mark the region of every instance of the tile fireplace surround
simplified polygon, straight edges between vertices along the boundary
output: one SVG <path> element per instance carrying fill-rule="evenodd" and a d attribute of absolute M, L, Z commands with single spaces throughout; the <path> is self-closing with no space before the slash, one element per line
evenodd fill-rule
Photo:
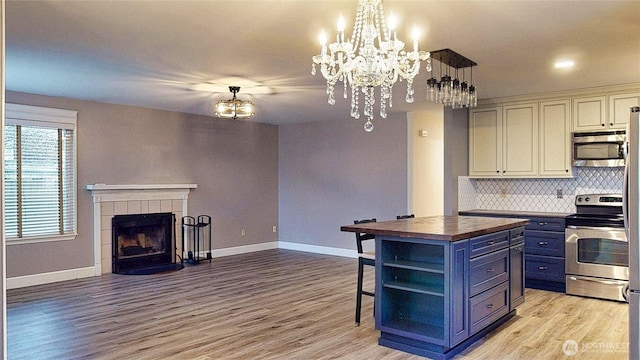
<path fill-rule="evenodd" d="M 188 215 L 188 195 L 191 190 L 197 188 L 197 184 L 161 184 L 125 185 L 89 184 L 86 189 L 92 192 L 93 202 L 93 215 L 94 259 L 94 265 L 95 275 L 99 275 L 112 272 L 112 241 L 111 220 L 114 215 L 141 214 L 163 212 L 171 212 L 175 214 L 176 222 L 176 242 L 179 255 L 182 250 L 181 232 L 179 227 L 181 217 Z"/>

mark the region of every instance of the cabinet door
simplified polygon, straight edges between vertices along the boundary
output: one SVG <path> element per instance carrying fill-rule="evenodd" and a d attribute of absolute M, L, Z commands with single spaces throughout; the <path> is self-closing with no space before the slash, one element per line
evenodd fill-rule
<path fill-rule="evenodd" d="M 451 266 L 449 287 L 450 297 L 449 303 L 451 307 L 449 311 L 449 323 L 450 339 L 449 346 L 452 347 L 467 339 L 469 335 L 468 313 L 469 311 L 467 305 L 468 294 L 466 285 L 468 280 L 469 268 L 468 257 L 469 259 L 468 240 L 453 243 L 451 247 L 450 262 Z"/>
<path fill-rule="evenodd" d="M 573 98 L 573 130 L 576 131 L 597 130 L 606 129 L 606 96 L 597 96 L 595 97 Z"/>
<path fill-rule="evenodd" d="M 537 176 L 538 164 L 538 103 L 527 103 L 529 104 L 509 105 L 503 106 L 503 174 L 513 176 Z"/>
<path fill-rule="evenodd" d="M 502 115 L 500 107 L 489 107 L 491 108 L 475 109 L 470 111 L 469 122 L 469 172 L 470 176 L 479 176 L 483 177 L 500 176 L 502 168 L 501 160 L 502 158 Z"/>
<path fill-rule="evenodd" d="M 525 279 L 533 279 L 550 281 L 561 282 L 565 282 L 565 259 L 561 258 L 545 256 L 531 255 L 525 254 Z"/>
<path fill-rule="evenodd" d="M 528 255 L 537 255 L 558 257 L 564 259 L 565 255 L 565 232 L 538 231 L 532 230 L 527 230 L 526 233 L 525 248 Z"/>
<path fill-rule="evenodd" d="M 525 298 L 525 286 L 524 273 L 523 269 L 525 260 L 524 257 L 524 245 L 523 243 L 515 245 L 510 248 L 510 271 L 509 275 L 510 285 L 510 310 L 512 310 L 523 303 Z"/>
<path fill-rule="evenodd" d="M 540 103 L 539 134 L 539 175 L 547 177 L 572 177 L 571 164 L 571 134 L 570 99 L 556 101 L 546 101 Z"/>
<path fill-rule="evenodd" d="M 609 96 L 609 127 L 613 129 L 625 129 L 630 117 L 630 109 L 631 107 L 640 105 L 640 94 L 623 94 L 621 95 L 613 95 Z"/>

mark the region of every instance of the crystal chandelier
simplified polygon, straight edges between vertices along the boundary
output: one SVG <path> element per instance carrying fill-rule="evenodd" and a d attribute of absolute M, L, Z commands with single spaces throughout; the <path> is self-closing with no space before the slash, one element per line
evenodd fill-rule
<path fill-rule="evenodd" d="M 233 93 L 233 98 L 228 100 L 222 100 L 218 101 L 215 105 L 215 115 L 221 118 L 230 118 L 234 119 L 241 118 L 248 118 L 252 117 L 255 113 L 254 105 L 251 101 L 245 100 L 240 100 L 236 98 L 236 93 L 240 91 L 240 87 L 236 86 L 229 86 L 229 90 Z"/>
<path fill-rule="evenodd" d="M 431 57 L 440 63 L 440 70 L 441 80 L 437 81 L 433 74 L 433 68 L 431 71 L 431 78 L 427 80 L 427 99 L 434 102 L 449 106 L 454 109 L 459 109 L 465 107 L 477 107 L 477 90 L 473 83 L 473 66 L 477 65 L 475 62 L 449 49 L 444 49 L 431 52 Z M 465 68 L 470 68 L 470 83 L 467 83 L 465 77 L 466 73 Z M 455 80 L 451 79 L 451 71 L 452 67 L 455 71 Z M 459 69 L 462 69 L 462 82 L 460 82 L 459 75 Z"/>
<path fill-rule="evenodd" d="M 381 0 L 359 0 L 352 36 L 346 40 L 344 35 L 345 23 L 342 16 L 338 22 L 336 41 L 327 45 L 325 31 L 320 35 L 321 54 L 313 56 L 312 75 L 316 75 L 316 65 L 320 65 L 320 70 L 327 83 L 328 104 L 335 105 L 335 84 L 339 81 L 343 82 L 344 98 L 347 99 L 347 87 L 351 87 L 351 116 L 357 119 L 360 117 L 359 102 L 359 91 L 364 94 L 363 112 L 368 119 L 364 126 L 365 131 L 371 132 L 374 126 L 371 121 L 374 115 L 375 88 L 379 86 L 380 106 L 380 117 L 387 118 L 387 106 L 392 107 L 392 86 L 399 80 L 407 80 L 406 102 L 412 103 L 414 99 L 413 79 L 419 72 L 420 61 L 426 60 L 426 70 L 431 71 L 430 53 L 418 49 L 418 32 L 414 25 L 413 34 L 413 51 L 405 51 L 403 42 L 397 38 L 393 16 L 388 24 L 385 20 L 384 10 Z"/>

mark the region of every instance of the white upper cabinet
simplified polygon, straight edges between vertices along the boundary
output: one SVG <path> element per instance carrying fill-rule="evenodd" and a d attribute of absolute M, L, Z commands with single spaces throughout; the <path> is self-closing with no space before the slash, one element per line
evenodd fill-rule
<path fill-rule="evenodd" d="M 528 104 L 508 105 L 503 106 L 503 166 L 502 173 L 506 176 L 536 176 L 538 167 L 537 161 L 538 157 L 538 103 L 526 103 Z"/>
<path fill-rule="evenodd" d="M 502 169 L 502 114 L 501 107 L 490 107 L 486 108 L 477 108 L 470 111 L 469 120 L 469 172 L 470 176 L 483 177 L 489 177 L 500 176 Z"/>
<path fill-rule="evenodd" d="M 630 108 L 636 106 L 640 106 L 640 94 L 623 94 L 619 95 L 609 95 L 609 127 L 613 129 L 625 129 L 630 117 Z"/>
<path fill-rule="evenodd" d="M 606 96 L 598 96 L 578 98 L 573 98 L 573 131 L 579 131 L 601 130 L 609 128 L 608 127 L 606 116 Z"/>
<path fill-rule="evenodd" d="M 573 98 L 573 131 L 588 131 L 625 129 L 629 119 L 630 114 L 629 109 L 640 104 L 640 94 L 636 93 L 631 93 L 627 94 L 620 94 Z"/>
<path fill-rule="evenodd" d="M 625 129 L 629 120 L 631 107 L 640 105 L 640 84 L 628 84 L 614 86 L 563 92 L 489 100 L 484 100 L 480 108 L 469 109 L 469 176 L 476 178 L 567 178 L 573 176 L 572 165 L 572 147 L 571 140 L 572 132 L 582 132 Z"/>
<path fill-rule="evenodd" d="M 539 175 L 542 177 L 572 177 L 571 156 L 571 102 L 568 98 L 563 100 L 545 101 L 540 102 L 539 121 Z"/>
<path fill-rule="evenodd" d="M 470 110 L 469 129 L 469 176 L 474 177 L 534 177 L 537 173 L 537 162 L 538 106 L 536 102 L 527 104 L 516 104 L 483 108 L 478 108 Z"/>

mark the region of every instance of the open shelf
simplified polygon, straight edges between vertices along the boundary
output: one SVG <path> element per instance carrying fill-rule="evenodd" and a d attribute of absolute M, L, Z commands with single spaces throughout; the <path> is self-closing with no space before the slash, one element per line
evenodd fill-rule
<path fill-rule="evenodd" d="M 423 294 L 444 297 L 444 286 L 439 284 L 432 285 L 428 284 L 417 284 L 409 282 L 392 280 L 393 281 L 385 281 L 383 284 L 384 287 L 393 289 L 406 291 Z"/>
<path fill-rule="evenodd" d="M 383 262 L 383 266 L 399 268 L 411 270 L 429 272 L 441 274 L 444 274 L 444 264 L 431 262 L 422 261 L 400 260 L 388 260 Z"/>
<path fill-rule="evenodd" d="M 393 319 L 382 324 L 385 332 L 403 336 L 410 334 L 412 338 L 430 342 L 430 343 L 442 345 L 444 344 L 444 327 L 409 320 Z"/>

